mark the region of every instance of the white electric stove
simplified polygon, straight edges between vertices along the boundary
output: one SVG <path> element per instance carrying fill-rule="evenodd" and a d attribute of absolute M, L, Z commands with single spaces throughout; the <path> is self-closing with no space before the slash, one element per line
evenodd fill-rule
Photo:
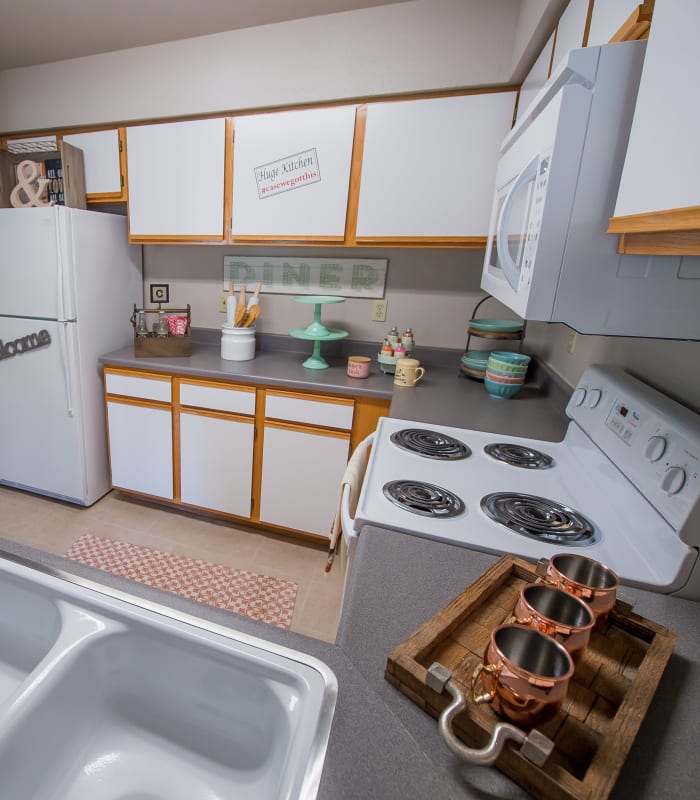
<path fill-rule="evenodd" d="M 382 417 L 373 438 L 373 444 L 353 520 L 344 509 L 344 531 L 347 538 L 356 535 L 368 524 L 495 554 L 509 553 L 534 561 L 562 551 L 576 552 L 602 562 L 614 570 L 625 584 L 700 600 L 700 417 L 617 368 L 596 366 L 586 370 L 566 409 L 571 420 L 563 442 L 550 442 Z"/>

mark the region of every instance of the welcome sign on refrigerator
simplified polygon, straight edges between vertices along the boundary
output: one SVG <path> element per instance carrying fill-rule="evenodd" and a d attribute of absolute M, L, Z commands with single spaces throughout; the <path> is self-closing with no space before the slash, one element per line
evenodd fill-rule
<path fill-rule="evenodd" d="M 0 209 L 0 436 L 0 483 L 90 506 L 110 489 L 100 355 L 132 342 L 129 314 L 134 304 L 142 304 L 141 249 L 127 244 L 127 219 L 115 215 L 54 206 L 49 208 Z"/>

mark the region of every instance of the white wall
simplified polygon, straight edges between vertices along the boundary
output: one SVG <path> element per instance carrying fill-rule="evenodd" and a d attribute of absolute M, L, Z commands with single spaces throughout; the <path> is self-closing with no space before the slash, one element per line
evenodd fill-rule
<path fill-rule="evenodd" d="M 470 86 L 502 84 L 510 81 L 512 65 L 521 52 L 513 50 L 519 3 L 512 0 L 486 3 L 475 0 L 417 0 L 410 2 L 268 25 L 55 63 L 0 72 L 0 132 L 29 131 L 50 128 L 198 114 L 317 101 Z"/>

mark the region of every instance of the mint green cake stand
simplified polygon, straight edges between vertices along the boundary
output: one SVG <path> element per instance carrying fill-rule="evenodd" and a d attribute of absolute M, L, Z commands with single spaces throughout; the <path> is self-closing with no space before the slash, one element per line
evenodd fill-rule
<path fill-rule="evenodd" d="M 293 329 L 288 333 L 292 337 L 305 340 L 309 340 L 314 342 L 312 355 L 302 363 L 304 367 L 312 369 L 324 369 L 330 366 L 322 357 L 320 353 L 321 342 L 338 340 L 348 336 L 348 332 L 340 329 L 328 329 L 321 321 L 321 308 L 323 304 L 340 303 L 345 301 L 345 297 L 327 296 L 318 296 L 308 295 L 293 298 L 296 302 L 314 304 L 314 320 L 308 327 Z"/>

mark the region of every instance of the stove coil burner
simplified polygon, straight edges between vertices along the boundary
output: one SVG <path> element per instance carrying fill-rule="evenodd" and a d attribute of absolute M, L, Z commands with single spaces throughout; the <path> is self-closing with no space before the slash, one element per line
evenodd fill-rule
<path fill-rule="evenodd" d="M 484 452 L 495 459 L 506 463 L 510 465 L 530 469 L 544 469 L 550 467 L 553 462 L 552 458 L 548 455 L 540 451 L 517 444 L 500 442 L 487 445 L 484 448 Z"/>
<path fill-rule="evenodd" d="M 521 535 L 534 539 L 560 545 L 585 546 L 595 543 L 598 537 L 591 523 L 580 513 L 549 499 L 517 493 L 496 493 L 485 496 L 481 501 L 481 507 L 488 517 Z"/>
<path fill-rule="evenodd" d="M 460 460 L 471 456 L 471 449 L 460 441 L 450 436 L 427 429 L 410 428 L 400 430 L 391 434 L 390 440 L 399 447 L 407 451 L 429 458 L 440 460 Z"/>
<path fill-rule="evenodd" d="M 390 482 L 384 485 L 383 490 L 384 495 L 394 504 L 403 509 L 423 516 L 437 518 L 447 518 L 459 515 L 466 509 L 462 500 L 452 493 L 441 487 L 421 481 L 399 480 Z"/>

